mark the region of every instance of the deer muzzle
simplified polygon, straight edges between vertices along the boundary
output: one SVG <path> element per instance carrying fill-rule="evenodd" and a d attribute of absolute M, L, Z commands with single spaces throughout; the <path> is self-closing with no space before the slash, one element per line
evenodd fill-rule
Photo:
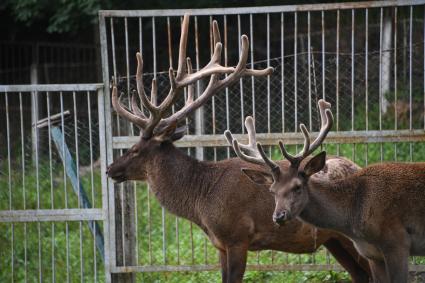
<path fill-rule="evenodd" d="M 275 212 L 273 215 L 273 220 L 276 224 L 281 225 L 282 225 L 287 221 L 290 219 L 290 215 L 288 211 L 284 210 L 278 212 Z"/>

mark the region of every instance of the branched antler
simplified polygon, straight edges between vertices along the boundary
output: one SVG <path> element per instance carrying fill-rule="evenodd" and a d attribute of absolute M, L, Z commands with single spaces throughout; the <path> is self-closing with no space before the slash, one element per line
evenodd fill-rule
<path fill-rule="evenodd" d="M 333 116 L 331 110 L 330 111 L 331 104 L 322 99 L 320 99 L 318 103 L 321 119 L 321 128 L 318 135 L 315 140 L 311 144 L 310 139 L 310 134 L 304 124 L 300 124 L 300 129 L 304 136 L 304 144 L 303 148 L 301 152 L 294 156 L 288 153 L 282 141 L 279 141 L 279 145 L 282 153 L 287 160 L 291 163 L 292 167 L 298 168 L 301 162 L 322 144 L 328 133 L 332 127 L 333 123 Z"/>
<path fill-rule="evenodd" d="M 137 89 L 138 96 L 141 103 L 149 112 L 149 117 L 146 117 L 138 105 L 137 99 L 134 93 L 131 102 L 131 111 L 127 109 L 120 103 L 117 89 L 114 85 L 112 93 L 112 103 L 114 108 L 118 114 L 138 126 L 142 131 L 144 138 L 149 138 L 156 134 L 160 133 L 172 123 L 177 123 L 183 120 L 190 114 L 208 101 L 209 98 L 238 80 L 244 76 L 265 76 L 270 74 L 274 69 L 270 67 L 262 70 L 247 69 L 246 65 L 248 57 L 249 41 L 246 35 L 241 36 L 241 53 L 239 61 L 236 67 L 227 67 L 220 65 L 221 60 L 222 46 L 217 22 L 215 20 L 212 25 L 214 45 L 214 51 L 208 64 L 198 71 L 193 72 L 190 58 L 186 58 L 186 54 L 189 20 L 189 16 L 185 14 L 182 24 L 179 51 L 178 67 L 176 75 L 171 66 L 169 70 L 170 90 L 165 99 L 158 105 L 156 101 L 157 93 L 157 86 L 155 78 L 152 82 L 151 92 L 150 101 L 144 92 L 143 81 L 143 61 L 140 53 L 136 53 L 137 63 L 137 71 L 136 75 Z M 169 117 L 164 117 L 167 112 L 175 102 L 179 94 L 184 87 L 188 87 L 188 96 L 184 106 Z M 211 77 L 208 85 L 201 95 L 195 99 L 194 96 L 194 83 L 206 77 Z M 220 74 L 229 74 L 225 78 L 219 79 Z"/>
<path fill-rule="evenodd" d="M 276 177 L 279 166 L 266 155 L 261 144 L 256 141 L 256 136 L 254 120 L 251 116 L 248 116 L 245 121 L 245 126 L 248 133 L 248 144 L 241 144 L 235 139 L 229 130 L 226 130 L 224 134 L 228 142 L 233 148 L 239 158 L 248 162 L 256 164 L 263 164 L 268 165 Z M 282 141 L 279 141 L 279 146 L 284 157 L 290 162 L 292 167 L 296 168 L 300 165 L 301 161 L 309 155 L 320 146 L 330 130 L 333 124 L 333 116 L 330 110 L 331 104 L 321 99 L 318 103 L 321 119 L 321 129 L 316 139 L 311 144 L 310 139 L 310 134 L 304 124 L 300 124 L 300 128 L 304 136 L 304 145 L 301 152 L 294 156 L 288 153 Z"/>
<path fill-rule="evenodd" d="M 273 172 L 277 168 L 279 168 L 278 164 L 268 158 L 263 149 L 260 143 L 257 143 L 256 138 L 255 124 L 254 120 L 251 116 L 247 116 L 245 120 L 245 126 L 247 130 L 248 136 L 248 144 L 242 144 L 237 141 L 229 130 L 226 130 L 224 134 L 228 142 L 233 148 L 236 154 L 239 158 L 248 162 L 263 165 L 263 164 L 268 165 Z"/>

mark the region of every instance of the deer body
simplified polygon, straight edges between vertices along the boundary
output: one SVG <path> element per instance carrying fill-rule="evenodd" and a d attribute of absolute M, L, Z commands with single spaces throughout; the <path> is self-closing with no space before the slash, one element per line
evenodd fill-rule
<path fill-rule="evenodd" d="M 319 227 L 331 229 L 342 232 L 353 240 L 358 251 L 364 256 L 379 265 L 385 265 L 387 276 L 378 277 L 375 281 L 386 282 L 407 282 L 408 262 L 408 255 L 425 255 L 425 206 L 421 205 L 421 201 L 425 200 L 425 163 L 385 163 L 370 166 L 358 172 L 353 175 L 337 181 L 326 181 L 311 178 L 308 182 L 308 201 L 299 216 L 303 220 Z M 319 210 L 323 213 L 320 218 L 315 215 Z M 382 269 L 377 272 L 385 273 Z"/>
<path fill-rule="evenodd" d="M 173 214 L 186 219 L 196 224 L 205 232 L 212 243 L 223 255 L 222 265 L 227 265 L 227 262 L 233 262 L 231 266 L 222 266 L 228 271 L 223 276 L 223 282 L 241 282 L 246 265 L 247 252 L 259 250 L 274 250 L 295 253 L 313 253 L 322 245 L 326 246 L 342 265 L 350 272 L 354 282 L 368 282 L 368 268 L 366 262 L 357 261 L 358 256 L 350 241 L 339 234 L 329 230 L 319 229 L 295 219 L 283 226 L 277 226 L 272 220 L 274 199 L 267 190 L 253 183 L 241 172 L 241 168 L 263 169 L 261 166 L 250 164 L 235 158 L 225 160 L 217 162 L 206 162 L 197 160 L 188 156 L 170 142 L 162 144 L 145 155 L 139 174 L 129 177 L 134 180 L 146 180 L 161 205 Z M 329 159 L 330 168 L 321 177 L 326 178 L 340 176 L 341 172 L 334 172 L 332 164 L 338 163 L 338 169 L 345 168 L 344 175 L 353 173 L 360 168 L 346 159 Z M 108 172 L 110 176 L 121 176 L 123 172 L 115 171 L 111 168 Z M 279 164 L 284 168 L 288 167 L 288 162 L 284 161 Z"/>
<path fill-rule="evenodd" d="M 241 151 L 237 141 L 231 138 L 231 134 L 226 132 L 226 136 L 240 158 L 248 160 L 253 163 L 267 164 L 271 172 L 245 170 L 244 172 L 252 181 L 267 185 L 275 197 L 274 221 L 280 225 L 297 218 L 321 228 L 334 230 L 351 238 L 360 254 L 369 259 L 374 282 L 385 282 L 400 283 L 407 282 L 408 274 L 408 255 L 425 255 L 425 207 L 422 203 L 425 199 L 425 163 L 392 163 L 372 165 L 353 174 L 334 179 L 320 177 L 326 167 L 326 152 L 322 152 L 308 160 L 308 156 L 322 144 L 333 123 L 333 117 L 328 103 L 321 99 L 319 103 L 322 125 L 318 137 L 311 143 L 309 134 L 303 123 L 299 126 L 304 135 L 304 146 L 302 152 L 294 156 L 288 153 L 283 143 L 279 142 L 281 152 L 290 163 L 289 170 L 283 170 L 265 155 L 261 144 L 257 143 L 257 150 L 254 150 L 254 143 L 250 142 L 249 146 L 241 145 L 250 150 L 248 156 Z M 248 117 L 246 122 L 248 133 L 253 137 L 249 140 L 255 141 L 255 130 L 252 119 Z"/>

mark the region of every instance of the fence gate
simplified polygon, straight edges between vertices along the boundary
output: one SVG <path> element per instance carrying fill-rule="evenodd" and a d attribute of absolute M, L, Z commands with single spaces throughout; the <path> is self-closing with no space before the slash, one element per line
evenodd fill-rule
<path fill-rule="evenodd" d="M 374 1 L 351 3 L 216 9 L 122 11 L 101 11 L 99 16 L 104 84 L 108 85 L 112 77 L 117 82 L 120 91 L 129 94 L 135 87 L 136 52 L 141 50 L 144 60 L 145 85 L 149 86 L 153 77 L 157 79 L 160 98 L 168 92 L 168 67 L 176 67 L 181 20 L 185 12 L 191 12 L 188 46 L 188 53 L 196 69 L 208 62 L 212 49 L 210 27 L 213 19 L 218 21 L 224 47 L 224 60 L 226 65 L 233 65 L 238 61 L 239 37 L 246 33 L 250 39 L 249 65 L 257 67 L 274 66 L 275 72 L 267 79 L 248 78 L 216 95 L 210 102 L 189 119 L 190 133 L 176 144 L 199 159 L 218 160 L 233 156 L 222 134 L 226 128 L 235 133 L 244 134 L 243 122 L 246 115 L 254 115 L 261 142 L 268 145 L 272 155 L 279 138 L 295 147 L 303 142 L 297 125 L 303 121 L 311 131 L 318 131 L 317 99 L 324 98 L 331 102 L 336 121 L 334 131 L 329 134 L 325 147 L 330 154 L 345 155 L 363 167 L 369 163 L 391 160 L 425 161 L 425 118 L 424 114 L 425 78 L 425 43 L 425 0 L 407 0 L 401 1 Z M 191 271 L 214 270 L 219 268 L 217 253 L 199 228 L 185 220 L 177 218 L 161 208 L 144 184 L 131 182 L 121 186 L 115 186 L 109 181 L 109 194 L 110 272 L 115 273 L 165 271 Z M 249 254 L 248 270 L 327 270 L 340 268 L 326 252 L 322 250 L 316 254 L 296 256 L 282 253 L 266 251 Z M 108 87 L 104 102 L 107 150 L 107 163 L 138 140 L 136 129 L 111 111 Z M 425 270 L 417 258 L 412 260 L 411 270 Z M 196 85 L 198 95 L 205 86 L 201 82 Z"/>
<path fill-rule="evenodd" d="M 105 173 L 105 168 L 100 168 L 101 155 L 105 152 L 104 129 L 104 121 L 96 105 L 103 105 L 103 84 L 81 84 L 77 85 L 20 85 L 0 86 L 0 169 L 0 184 L 1 192 L 0 213 L 0 241 L 2 247 L 0 253 L 0 282 L 102 282 L 105 278 L 104 266 L 108 261 L 108 240 L 105 241 L 103 227 L 107 229 L 106 215 L 107 211 L 106 186 L 101 185 L 101 175 Z"/>

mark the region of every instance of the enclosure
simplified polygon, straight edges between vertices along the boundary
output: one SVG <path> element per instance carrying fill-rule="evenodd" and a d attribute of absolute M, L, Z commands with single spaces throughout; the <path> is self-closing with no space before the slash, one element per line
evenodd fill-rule
<path fill-rule="evenodd" d="M 217 251 L 198 226 L 164 211 L 144 183 L 132 182 L 116 185 L 106 176 L 106 166 L 138 140 L 138 129 L 117 116 L 110 105 L 110 85 L 114 80 L 125 97 L 135 89 L 136 52 L 140 50 L 144 58 L 145 86 L 155 77 L 158 81 L 160 100 L 168 91 L 168 67 L 177 65 L 178 45 L 182 17 L 186 11 L 191 14 L 188 52 L 197 70 L 208 62 L 212 53 L 211 24 L 214 19 L 218 21 L 224 47 L 224 64 L 231 67 L 238 61 L 241 34 L 247 34 L 250 40 L 249 66 L 259 68 L 272 65 L 276 71 L 268 78 L 243 78 L 239 83 L 217 94 L 188 120 L 189 128 L 187 135 L 176 144 L 190 155 L 206 160 L 220 160 L 234 156 L 222 134 L 228 128 L 242 141 L 246 140 L 243 122 L 247 115 L 255 116 L 259 142 L 268 146 L 268 153 L 275 159 L 282 159 L 276 145 L 283 138 L 293 152 L 303 140 L 297 126 L 303 122 L 312 133 L 319 129 L 319 117 L 316 104 L 321 97 L 332 103 L 335 124 L 323 147 L 331 154 L 345 156 L 362 166 L 372 163 L 394 160 L 407 161 L 425 161 L 425 0 L 404 1 L 375 1 L 332 4 L 213 9 L 175 10 L 99 11 L 99 20 L 103 84 L 41 85 L 0 85 L 0 190 L 0 220 L 2 248 L 0 252 L 0 278 L 2 282 L 78 282 L 108 282 L 129 279 L 115 274 L 136 272 L 137 281 L 183 281 L 218 280 L 219 272 L 199 272 L 219 270 Z M 298 255 L 269 251 L 250 253 L 247 270 L 256 271 L 245 275 L 246 280 L 274 282 L 310 280 L 331 280 L 333 276 L 346 278 L 346 274 L 312 271 L 342 271 L 341 266 L 323 249 L 312 255 Z M 411 260 L 411 271 L 425 272 L 425 259 L 418 257 Z M 198 96 L 207 85 L 200 81 L 195 88 Z M 182 96 L 173 110 L 177 110 L 185 103 Z M 297 275 L 282 271 L 304 271 Z M 166 48 L 156 46 L 164 41 Z"/>

